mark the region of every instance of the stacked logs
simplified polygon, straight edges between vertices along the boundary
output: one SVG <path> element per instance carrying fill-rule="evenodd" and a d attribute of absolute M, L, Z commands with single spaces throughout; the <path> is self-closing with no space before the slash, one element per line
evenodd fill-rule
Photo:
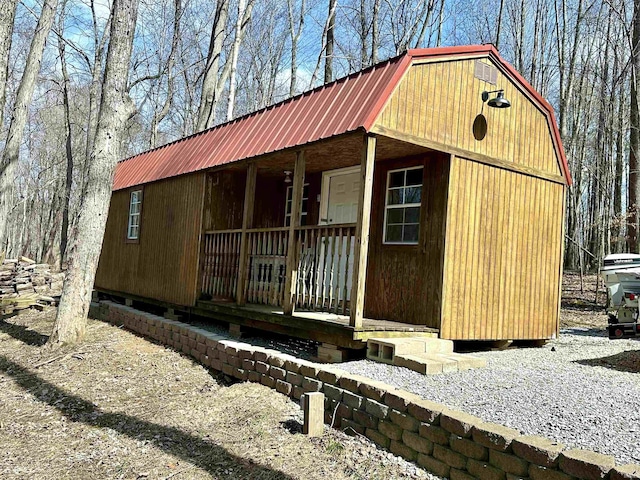
<path fill-rule="evenodd" d="M 40 308 L 44 305 L 57 303 L 57 298 L 61 295 L 64 279 L 64 273 L 53 270 L 49 264 L 39 264 L 25 256 L 17 259 L 6 259 L 0 252 L 0 313 L 8 314 L 14 311 L 33 307 Z"/>

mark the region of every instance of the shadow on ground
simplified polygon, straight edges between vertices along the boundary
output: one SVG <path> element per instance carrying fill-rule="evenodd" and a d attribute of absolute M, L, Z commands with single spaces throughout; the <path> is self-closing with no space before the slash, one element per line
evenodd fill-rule
<path fill-rule="evenodd" d="M 48 335 L 44 335 L 23 325 L 18 324 L 5 321 L 6 320 L 0 317 L 0 331 L 7 334 L 16 339 L 33 346 L 40 346 L 45 344 L 49 337 Z"/>
<path fill-rule="evenodd" d="M 561 329 L 560 336 L 564 334 L 568 334 L 580 336 L 584 336 L 604 338 L 608 338 L 608 333 L 606 329 L 600 328 L 573 327 L 572 327 L 566 327 Z"/>
<path fill-rule="evenodd" d="M 282 472 L 255 463 L 251 460 L 233 455 L 220 446 L 176 428 L 157 424 L 121 413 L 112 413 L 104 411 L 94 404 L 76 395 L 71 394 L 3 355 L 0 355 L 0 373 L 12 378 L 19 387 L 33 395 L 35 399 L 58 410 L 71 421 L 78 422 L 95 427 L 113 430 L 136 440 L 150 443 L 169 454 L 174 455 L 210 473 L 215 477 L 228 475 L 224 472 L 232 465 L 234 469 L 234 478 L 270 480 L 286 480 L 294 478 Z M 44 344 L 48 337 L 21 325 L 17 325 L 0 320 L 0 330 L 25 343 L 38 346 Z"/>
<path fill-rule="evenodd" d="M 576 360 L 575 362 L 582 365 L 598 367 L 603 367 L 623 372 L 640 373 L 640 350 L 629 350 L 614 355 L 592 359 L 588 359 Z"/>

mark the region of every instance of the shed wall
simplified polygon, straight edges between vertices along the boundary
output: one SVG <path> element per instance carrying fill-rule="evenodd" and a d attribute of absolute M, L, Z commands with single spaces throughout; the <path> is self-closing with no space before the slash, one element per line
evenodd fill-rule
<path fill-rule="evenodd" d="M 144 186 L 139 243 L 127 243 L 126 238 L 129 208 L 130 189 L 113 192 L 104 240 L 95 283 L 98 288 L 136 295 L 179 305 L 194 305 L 196 298 L 204 185 L 204 173 L 197 173 L 148 184 Z"/>
<path fill-rule="evenodd" d="M 374 185 L 365 299 L 365 316 L 369 318 L 391 320 L 439 328 L 442 294 L 442 278 L 444 251 L 444 241 L 449 171 L 449 155 L 434 153 L 415 158 L 377 162 L 374 171 Z M 383 241 L 385 196 L 388 170 L 410 167 L 424 165 L 419 245 L 385 245 Z"/>
<path fill-rule="evenodd" d="M 448 205 L 441 338 L 477 340 L 504 339 L 535 339 L 550 338 L 556 331 L 558 323 L 559 287 L 561 270 L 563 235 L 563 211 L 564 185 L 454 157 L 452 161 Z"/>
<path fill-rule="evenodd" d="M 475 59 L 418 64 L 411 67 L 391 97 L 376 123 L 379 127 L 434 142 L 442 146 L 441 150 L 450 152 L 452 147 L 553 175 L 561 176 L 560 164 L 557 158 L 547 118 L 513 81 L 498 70 L 496 85 L 478 79 L 474 77 Z M 481 92 L 499 89 L 505 89 L 505 97 L 511 101 L 512 107 L 505 109 L 490 108 L 481 101 Z M 476 140 L 473 133 L 474 120 L 482 111 L 487 120 L 487 132 L 483 140 Z M 491 63 L 486 57 L 482 62 Z"/>

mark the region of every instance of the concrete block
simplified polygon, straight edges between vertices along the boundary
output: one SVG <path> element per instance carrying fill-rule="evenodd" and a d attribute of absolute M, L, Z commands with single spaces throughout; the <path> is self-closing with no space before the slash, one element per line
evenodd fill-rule
<path fill-rule="evenodd" d="M 408 446 L 419 453 L 425 454 L 429 455 L 432 454 L 434 444 L 430 440 L 426 439 L 415 433 L 404 430 L 402 436 L 402 441 Z"/>
<path fill-rule="evenodd" d="M 342 401 L 343 395 L 344 390 L 338 387 L 328 384 L 324 384 L 322 389 L 327 398 L 332 399 L 338 401 Z"/>
<path fill-rule="evenodd" d="M 466 439 L 451 433 L 449 443 L 451 449 L 467 457 L 484 461 L 489 458 L 489 453 L 487 448 L 474 442 L 470 439 Z"/>
<path fill-rule="evenodd" d="M 324 394 L 317 392 L 311 392 L 303 395 L 302 407 L 304 415 L 303 430 L 304 434 L 314 437 L 320 436 L 323 434 L 324 426 Z"/>
<path fill-rule="evenodd" d="M 293 387 L 291 384 L 277 378 L 276 383 L 276 391 L 285 395 L 290 396 L 292 392 Z"/>
<path fill-rule="evenodd" d="M 472 475 L 476 477 L 481 480 L 506 480 L 506 473 L 484 462 L 472 459 L 469 459 L 467 463 L 467 471 Z"/>
<path fill-rule="evenodd" d="M 371 440 L 378 445 L 386 449 L 388 449 L 390 445 L 390 439 L 375 429 L 367 428 L 365 431 L 365 436 Z"/>
<path fill-rule="evenodd" d="M 362 407 L 364 400 L 362 396 L 353 393 L 348 391 L 343 391 L 343 397 L 342 401 L 350 407 L 354 409 L 359 409 Z"/>
<path fill-rule="evenodd" d="M 615 465 L 615 461 L 614 457 L 597 453 L 596 452 L 579 449 L 572 449 L 561 453 L 559 457 L 559 467 L 561 471 L 570 475 L 586 480 L 595 480 L 607 478 L 610 471 Z"/>
<path fill-rule="evenodd" d="M 511 474 L 524 477 L 528 476 L 529 464 L 528 462 L 516 456 L 494 450 L 490 450 L 489 457 L 489 463 L 499 469 Z"/>
<path fill-rule="evenodd" d="M 366 383 L 369 379 L 365 377 L 357 375 L 352 374 L 348 374 L 341 377 L 339 383 L 340 387 L 353 393 L 358 394 L 360 393 L 360 387 L 363 382 Z"/>
<path fill-rule="evenodd" d="M 459 469 L 465 469 L 467 462 L 467 458 L 463 455 L 441 445 L 435 444 L 433 450 L 433 457 L 445 463 L 451 467 Z"/>
<path fill-rule="evenodd" d="M 451 410 L 444 410 L 440 416 L 440 426 L 449 432 L 464 438 L 471 437 L 473 427 L 481 423 L 480 419 L 467 413 Z"/>
<path fill-rule="evenodd" d="M 391 409 L 389 413 L 389 418 L 393 423 L 397 425 L 404 430 L 412 432 L 417 432 L 421 423 L 412 416 L 407 413 L 403 413 L 396 410 Z"/>
<path fill-rule="evenodd" d="M 249 371 L 248 374 L 248 381 L 255 383 L 259 383 L 261 382 L 262 374 L 259 373 L 255 371 Z"/>
<path fill-rule="evenodd" d="M 273 389 L 276 385 L 276 379 L 268 375 L 263 375 L 261 379 L 261 383 L 266 386 Z"/>
<path fill-rule="evenodd" d="M 397 366 L 404 367 L 425 375 L 431 375 L 443 373 L 443 362 L 438 361 L 430 358 L 426 358 L 416 355 L 399 355 L 394 358 L 393 364 Z"/>
<path fill-rule="evenodd" d="M 389 413 L 389 407 L 383 404 L 370 399 L 364 399 L 364 404 L 366 412 L 378 418 L 379 419 L 383 420 L 387 418 Z"/>
<path fill-rule="evenodd" d="M 379 402 L 381 402 L 388 389 L 392 388 L 391 387 L 381 382 L 373 380 L 369 380 L 361 382 L 359 388 L 359 392 L 364 396 Z"/>
<path fill-rule="evenodd" d="M 318 379 L 324 383 L 327 383 L 333 385 L 339 385 L 339 382 L 343 374 L 348 374 L 342 371 L 331 369 L 327 369 L 319 371 L 318 375 Z"/>
<path fill-rule="evenodd" d="M 385 393 L 384 398 L 384 403 L 391 408 L 401 412 L 405 412 L 408 408 L 411 403 L 419 401 L 422 399 L 420 397 L 414 394 L 400 390 L 390 389 Z"/>
<path fill-rule="evenodd" d="M 575 480 L 575 478 L 571 476 L 551 468 L 548 468 L 530 463 L 528 472 L 529 476 L 532 480 Z"/>
<path fill-rule="evenodd" d="M 610 473 L 610 480 L 640 480 L 640 465 L 636 464 L 630 464 L 626 465 L 620 466 L 614 468 Z"/>
<path fill-rule="evenodd" d="M 558 458 L 565 446 L 541 436 L 533 436 L 523 435 L 514 439 L 511 445 L 513 450 L 516 455 L 528 461 L 537 465 L 549 468 L 555 468 L 558 464 Z"/>
<path fill-rule="evenodd" d="M 295 386 L 302 386 L 303 376 L 297 373 L 292 372 L 287 370 L 286 379 L 286 381 L 290 383 Z"/>
<path fill-rule="evenodd" d="M 341 422 L 341 427 L 345 433 L 353 435 L 354 432 L 361 435 L 365 435 L 365 427 L 352 420 L 344 419 Z"/>
<path fill-rule="evenodd" d="M 377 418 L 361 410 L 353 410 L 353 419 L 359 424 L 366 428 L 370 428 L 374 429 L 377 428 L 378 420 Z"/>
<path fill-rule="evenodd" d="M 465 471 L 456 469 L 455 468 L 451 468 L 449 475 L 449 479 L 452 480 L 476 480 L 476 477 L 473 476 L 469 474 Z"/>
<path fill-rule="evenodd" d="M 232 366 L 227 363 L 226 363 L 222 365 L 222 372 L 226 375 L 233 377 L 235 367 Z"/>
<path fill-rule="evenodd" d="M 380 421 L 378 424 L 378 428 L 379 432 L 392 440 L 397 440 L 395 441 L 401 440 L 402 436 L 402 429 L 398 426 L 390 422 L 386 421 Z"/>
<path fill-rule="evenodd" d="M 429 455 L 419 454 L 417 458 L 417 463 L 428 471 L 440 477 L 449 477 L 450 470 L 450 466 L 443 462 Z"/>
<path fill-rule="evenodd" d="M 446 410 L 445 406 L 428 400 L 421 399 L 411 402 L 408 406 L 408 412 L 419 421 L 435 425 L 439 425 L 439 421 L 441 413 Z"/>
<path fill-rule="evenodd" d="M 307 392 L 316 392 L 321 390 L 323 385 L 320 381 L 313 378 L 308 377 L 304 377 L 303 380 L 302 384 L 302 388 Z"/>
<path fill-rule="evenodd" d="M 450 432 L 449 432 L 438 426 L 425 423 L 421 423 L 419 430 L 420 436 L 428 439 L 434 443 L 445 445 L 449 445 Z"/>
<path fill-rule="evenodd" d="M 246 359 L 242 359 L 241 369 L 242 368 L 246 370 L 255 371 L 255 362 L 252 360 L 248 359 L 244 358 Z"/>
<path fill-rule="evenodd" d="M 269 375 L 273 377 L 277 380 L 284 380 L 286 379 L 286 375 L 287 371 L 282 368 L 271 366 L 269 370 Z"/>
<path fill-rule="evenodd" d="M 412 449 L 408 446 L 396 440 L 391 440 L 389 449 L 392 453 L 405 459 L 409 461 L 415 461 L 419 453 Z"/>
<path fill-rule="evenodd" d="M 483 422 L 473 427 L 472 432 L 472 436 L 474 441 L 488 448 L 504 452 L 509 451 L 513 440 L 521 435 L 519 431 L 493 423 Z"/>
<path fill-rule="evenodd" d="M 268 374 L 270 369 L 270 365 L 261 361 L 256 361 L 255 363 L 255 367 L 256 371 L 262 374 Z"/>
<path fill-rule="evenodd" d="M 294 399 L 298 400 L 306 393 L 302 387 L 294 385 L 293 387 L 292 396 Z"/>

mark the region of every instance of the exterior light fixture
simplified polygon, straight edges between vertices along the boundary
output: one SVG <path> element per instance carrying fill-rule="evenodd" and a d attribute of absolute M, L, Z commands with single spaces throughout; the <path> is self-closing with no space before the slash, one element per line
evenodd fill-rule
<path fill-rule="evenodd" d="M 490 91 L 482 91 L 482 99 L 483 103 L 488 101 L 488 106 L 494 108 L 507 108 L 511 107 L 510 101 L 504 97 L 504 92 L 503 88 L 498 90 Z M 497 93 L 496 97 L 489 100 L 489 96 L 493 93 Z"/>
<path fill-rule="evenodd" d="M 292 182 L 291 176 L 292 172 L 290 171 L 284 171 L 285 176 L 284 183 L 288 184 Z"/>

